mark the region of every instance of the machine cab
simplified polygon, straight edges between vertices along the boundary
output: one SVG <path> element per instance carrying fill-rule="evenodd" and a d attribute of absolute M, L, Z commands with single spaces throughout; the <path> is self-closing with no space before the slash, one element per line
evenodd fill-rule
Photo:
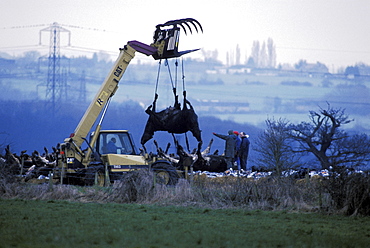
<path fill-rule="evenodd" d="M 127 130 L 101 130 L 98 137 L 95 148 L 98 153 L 102 155 L 107 154 L 117 154 L 136 155 L 138 154 L 131 135 Z"/>

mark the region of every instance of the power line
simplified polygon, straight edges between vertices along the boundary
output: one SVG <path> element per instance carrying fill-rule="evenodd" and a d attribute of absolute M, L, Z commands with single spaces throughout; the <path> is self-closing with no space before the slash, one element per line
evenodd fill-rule
<path fill-rule="evenodd" d="M 308 48 L 300 47 L 294 47 L 276 46 L 276 48 L 281 49 L 290 50 L 311 51 L 327 52 L 336 53 L 343 53 L 370 54 L 370 51 L 341 50 L 333 49 Z M 58 23 L 56 23 L 60 26 L 77 29 L 86 30 L 96 32 L 111 33 L 122 34 L 122 32 L 119 32 L 105 29 L 101 29 L 93 27 L 86 27 L 77 25 Z M 39 27 L 51 26 L 54 24 L 33 24 L 29 25 L 23 25 L 4 27 L 0 28 L 4 30 L 15 29 L 40 28 Z M 114 53 L 110 51 L 106 51 L 104 52 L 112 53 Z M 0 49 L 4 49 L 9 47 L 4 47 L 6 48 L 0 48 Z M 89 50 L 86 48 L 81 48 L 87 50 Z M 95 50 L 92 48 L 90 48 L 90 50 Z M 100 49 L 95 49 L 101 51 L 103 51 Z"/>
<path fill-rule="evenodd" d="M 35 27 L 39 28 L 38 27 L 48 26 L 51 24 L 37 24 L 33 25 L 21 25 L 17 26 L 5 27 L 0 28 L 3 29 L 16 29 L 31 28 L 37 28 Z"/>
<path fill-rule="evenodd" d="M 86 30 L 98 32 L 115 33 L 122 33 L 120 32 L 104 29 L 102 29 L 90 27 L 86 27 L 75 25 L 67 24 L 55 23 L 58 24 L 60 26 L 71 28 Z M 21 29 L 36 28 L 48 26 L 52 26 L 54 24 L 36 24 L 32 25 L 23 25 L 4 27 L 0 28 L 1 29 L 5 30 L 14 29 Z"/>
<path fill-rule="evenodd" d="M 23 46 L 6 47 L 0 47 L 0 50 L 12 50 L 25 49 L 34 47 L 35 48 L 44 48 L 47 46 L 39 45 L 25 45 Z"/>
<path fill-rule="evenodd" d="M 85 30 L 100 32 L 117 33 L 121 33 L 119 32 L 103 29 L 94 28 L 90 27 L 86 27 L 74 25 L 66 24 L 59 24 L 59 25 L 71 28 L 73 28 Z"/>
<path fill-rule="evenodd" d="M 92 52 L 105 52 L 109 54 L 116 55 L 120 52 L 117 50 L 116 52 L 112 51 L 110 51 L 99 49 L 83 47 L 75 46 L 64 46 L 61 48 L 68 50 L 76 51 L 77 49 L 77 51 Z"/>

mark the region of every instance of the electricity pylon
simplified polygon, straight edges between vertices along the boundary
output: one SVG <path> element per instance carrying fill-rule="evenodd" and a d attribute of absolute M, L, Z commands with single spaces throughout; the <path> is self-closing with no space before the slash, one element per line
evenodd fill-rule
<path fill-rule="evenodd" d="M 66 74 L 61 75 L 60 64 L 60 58 L 61 60 L 60 51 L 60 33 L 65 32 L 69 35 L 68 40 L 68 46 L 70 46 L 70 31 L 60 26 L 58 23 L 55 22 L 48 27 L 40 30 L 40 38 L 39 42 L 41 46 L 41 35 L 44 30 L 50 32 L 50 40 L 48 62 L 48 71 L 46 87 L 46 100 L 48 109 L 54 113 L 58 110 L 61 102 L 66 99 L 66 80 L 62 77 Z"/>

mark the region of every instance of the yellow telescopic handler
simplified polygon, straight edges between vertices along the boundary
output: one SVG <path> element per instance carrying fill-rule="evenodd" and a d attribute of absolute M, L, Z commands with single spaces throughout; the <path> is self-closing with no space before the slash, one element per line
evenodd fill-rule
<path fill-rule="evenodd" d="M 191 18 L 170 21 L 157 25 L 154 35 L 154 41 L 150 46 L 137 41 L 129 41 L 124 47 L 120 49 L 120 53 L 112 68 L 84 114 L 74 132 L 60 144 L 60 152 L 57 165 L 53 170 L 53 179 L 59 179 L 62 184 L 67 183 L 74 183 L 77 181 L 86 185 L 92 185 L 96 183 L 101 186 L 109 185 L 114 180 L 120 177 L 123 173 L 139 169 L 148 169 L 152 170 L 156 173 L 158 180 L 165 184 L 176 184 L 180 173 L 186 177 L 187 173 L 177 171 L 174 165 L 166 158 L 155 155 L 150 155 L 144 151 L 139 152 L 135 145 L 131 134 L 126 130 L 101 130 L 102 123 L 112 97 L 118 89 L 118 85 L 130 62 L 134 57 L 136 52 L 151 56 L 156 60 L 161 59 L 175 58 L 199 49 L 178 52 L 178 48 L 180 27 L 186 32 L 185 26 L 191 31 L 190 24 L 192 24 L 198 32 L 198 26 L 203 31 L 199 22 Z M 83 143 L 88 148 L 82 149 Z M 92 130 L 94 125 L 97 126 Z"/>

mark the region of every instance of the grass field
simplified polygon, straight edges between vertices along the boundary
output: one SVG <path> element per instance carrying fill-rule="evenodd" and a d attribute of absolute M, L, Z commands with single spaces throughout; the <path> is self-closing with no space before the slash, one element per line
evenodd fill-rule
<path fill-rule="evenodd" d="M 256 210 L 250 211 L 239 209 L 215 209 L 131 204 L 103 203 L 78 203 L 69 201 L 0 199 L 0 247 L 171 247 L 367 247 L 370 243 L 370 217 L 347 217 L 335 215 L 324 215 L 313 213 L 293 213 L 278 211 L 264 211 Z"/>

